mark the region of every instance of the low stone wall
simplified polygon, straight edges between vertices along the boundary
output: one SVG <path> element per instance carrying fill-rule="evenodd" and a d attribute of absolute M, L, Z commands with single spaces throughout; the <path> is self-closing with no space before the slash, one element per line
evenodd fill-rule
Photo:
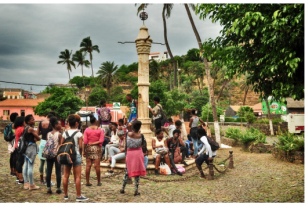
<path fill-rule="evenodd" d="M 273 144 L 269 144 L 259 143 L 257 144 L 251 144 L 249 147 L 249 151 L 252 153 L 264 153 L 269 152 L 270 154 L 274 146 Z"/>
<path fill-rule="evenodd" d="M 304 151 L 293 151 L 287 152 L 283 150 L 281 150 L 277 148 L 273 148 L 272 150 L 272 154 L 275 158 L 280 160 L 289 162 L 297 164 L 304 164 Z"/>
<path fill-rule="evenodd" d="M 223 137 L 221 137 L 221 143 L 232 147 L 240 147 L 244 144 L 240 143 L 242 142 L 236 141 L 234 139 Z"/>
<path fill-rule="evenodd" d="M 284 132 L 288 131 L 288 123 L 286 122 L 280 122 L 276 124 L 273 124 L 273 129 L 275 134 L 279 133 L 280 130 L 280 132 Z M 256 129 L 258 129 L 267 135 L 271 135 L 271 133 L 269 128 L 269 124 L 251 124 L 247 126 L 250 127 L 248 128 L 252 127 Z"/>

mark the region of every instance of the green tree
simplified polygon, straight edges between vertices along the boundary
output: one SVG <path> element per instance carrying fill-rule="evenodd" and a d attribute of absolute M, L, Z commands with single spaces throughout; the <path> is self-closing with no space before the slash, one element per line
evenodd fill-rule
<path fill-rule="evenodd" d="M 149 69 L 150 81 L 154 81 L 159 79 L 160 71 L 160 67 L 158 62 L 154 60 L 152 60 L 149 64 Z"/>
<path fill-rule="evenodd" d="M 100 104 L 101 99 L 107 99 L 108 95 L 107 97 L 107 92 L 102 88 L 104 87 L 98 86 L 94 88 L 93 88 L 91 93 L 88 98 L 88 105 L 91 106 L 99 106 Z"/>
<path fill-rule="evenodd" d="M 110 90 L 111 88 L 114 80 L 115 80 L 116 71 L 118 70 L 118 65 L 115 65 L 114 62 L 111 62 L 107 61 L 101 64 L 102 65 L 97 73 L 99 78 L 106 82 L 107 93 L 108 97 L 108 102 L 109 104 Z"/>
<path fill-rule="evenodd" d="M 90 64 L 90 62 L 89 61 L 85 59 L 86 55 L 87 54 L 80 51 L 76 51 L 75 54 L 73 54 L 72 60 L 78 63 L 77 68 L 80 64 L 81 66 L 82 72 L 83 82 L 84 86 L 86 86 L 84 77 L 83 72 L 83 66 L 87 67 L 88 69 Z M 85 89 L 85 97 L 86 105 L 88 104 L 87 97 L 87 92 Z"/>
<path fill-rule="evenodd" d="M 85 76 L 84 75 L 84 80 L 83 82 L 83 77 L 81 76 L 74 76 L 70 81 L 71 83 L 76 84 L 78 88 L 84 87 L 86 85 L 90 85 L 93 80 L 92 78 Z M 94 83 L 93 86 L 94 88 Z"/>
<path fill-rule="evenodd" d="M 192 48 L 194 49 L 190 49 L 187 51 L 186 58 L 185 60 L 188 61 L 200 61 L 199 50 L 198 48 Z"/>
<path fill-rule="evenodd" d="M 262 98 L 267 98 L 271 95 L 277 100 L 281 98 L 290 96 L 294 99 L 300 99 L 304 98 L 304 78 L 304 4 L 229 4 L 224 6 L 223 4 L 199 4 L 197 8 L 196 12 L 200 14 L 200 18 L 204 19 L 208 17 L 214 22 L 219 21 L 222 26 L 221 36 L 216 39 L 213 43 L 219 47 L 224 47 L 229 45 L 233 47 L 223 58 L 228 62 L 228 74 L 230 78 L 237 74 L 239 75 L 247 73 L 250 75 L 247 79 L 247 83 L 252 85 L 256 93 L 259 93 Z M 269 118 L 271 133 L 273 133 L 272 126 L 272 121 L 270 117 Z"/>
<path fill-rule="evenodd" d="M 65 51 L 61 51 L 59 57 L 61 60 L 56 63 L 59 64 L 65 64 L 67 65 L 67 69 L 69 77 L 69 82 L 70 82 L 72 88 L 73 88 L 72 83 L 70 81 L 71 81 L 70 74 L 71 71 L 72 73 L 72 65 L 75 69 L 75 63 L 71 60 L 70 60 L 72 52 L 72 49 L 70 53 L 68 49 L 65 49 Z"/>
<path fill-rule="evenodd" d="M 209 122 L 212 119 L 214 119 L 214 115 L 212 111 L 212 107 L 209 105 L 209 101 L 208 103 L 202 106 L 201 111 L 201 118 L 205 121 L 207 118 L 208 120 Z M 216 112 L 217 114 L 216 115 L 218 119 L 218 116 L 223 114 L 223 108 L 216 106 Z"/>
<path fill-rule="evenodd" d="M 110 95 L 111 94 L 110 98 L 112 102 L 118 102 L 122 103 L 124 100 L 125 98 L 126 100 L 126 94 L 123 93 L 123 87 L 119 86 L 117 86 L 113 87 L 110 91 Z"/>
<path fill-rule="evenodd" d="M 94 83 L 94 84 L 96 88 L 96 84 L 94 76 L 92 61 L 93 58 L 92 53 L 94 51 L 98 51 L 96 52 L 100 53 L 99 47 L 96 45 L 92 45 L 92 40 L 91 42 L 90 36 L 88 37 L 83 39 L 80 45 L 81 49 L 79 50 L 82 52 L 88 52 L 90 57 L 90 61 L 92 72 L 92 76 Z"/>
<path fill-rule="evenodd" d="M 54 87 L 53 90 L 54 91 L 52 95 L 46 99 L 45 100 L 45 101 L 38 104 L 34 109 L 34 111 L 36 115 L 45 116 L 52 110 L 56 112 L 58 116 L 62 119 L 66 119 L 70 114 L 75 114 L 83 106 L 83 102 L 78 97 L 74 96 L 72 91 L 61 88 L 58 88 Z"/>

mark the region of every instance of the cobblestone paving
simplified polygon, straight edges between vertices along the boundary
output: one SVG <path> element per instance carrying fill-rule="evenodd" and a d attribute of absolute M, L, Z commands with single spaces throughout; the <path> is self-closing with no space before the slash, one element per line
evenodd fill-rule
<path fill-rule="evenodd" d="M 232 148 L 234 157 L 234 164 L 235 168 L 223 174 L 219 174 L 215 171 L 215 180 L 208 181 L 200 179 L 198 173 L 185 181 L 177 182 L 154 182 L 143 179 L 140 180 L 140 184 L 139 191 L 142 195 L 135 197 L 133 196 L 134 190 L 134 184 L 127 184 L 125 195 L 118 193 L 122 183 L 122 174 L 112 178 L 103 179 L 101 187 L 96 186 L 96 177 L 94 168 L 91 171 L 91 182 L 94 186 L 88 187 L 82 184 L 82 194 L 90 199 L 88 202 L 92 203 L 105 202 L 113 203 L 118 202 L 219 202 L 304 202 L 304 165 L 297 165 L 286 162 L 279 161 L 273 158 L 271 154 L 253 154 L 241 151 L 240 148 Z M 42 202 L 71 203 L 75 202 L 76 192 L 73 182 L 69 187 L 69 200 L 65 201 L 62 194 L 59 195 L 55 193 L 50 195 L 46 194 L 46 186 L 41 186 L 41 189 L 33 191 L 23 190 L 22 186 L 17 184 L 14 177 L 9 176 L 9 155 L 7 152 L 7 144 L 3 139 L 3 135 L 0 133 L 0 202 Z M 218 155 L 215 161 L 218 162 L 228 157 L 228 149 L 218 150 Z M 39 181 L 39 174 L 38 169 L 39 163 L 36 159 L 34 171 L 34 179 L 37 185 Z M 157 176 L 151 175 L 150 177 L 157 179 L 171 179 L 184 178 L 177 176 Z M 186 172 L 185 176 L 196 173 L 196 168 Z M 85 184 L 85 167 L 83 166 L 82 182 Z M 55 175 L 53 172 L 52 179 L 55 183 Z M 74 176 L 70 176 L 71 182 Z M 52 190 L 55 192 L 55 186 Z M 105 176 L 103 172 L 101 176 Z"/>

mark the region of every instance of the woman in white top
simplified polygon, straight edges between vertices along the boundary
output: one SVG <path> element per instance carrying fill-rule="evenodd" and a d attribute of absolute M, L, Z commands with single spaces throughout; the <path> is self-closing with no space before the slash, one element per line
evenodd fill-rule
<path fill-rule="evenodd" d="M 199 157 L 195 159 L 196 166 L 200 172 L 200 178 L 204 179 L 206 178 L 201 167 L 201 166 L 205 161 L 207 165 L 209 164 L 209 160 L 211 160 L 216 156 L 217 152 L 216 150 L 214 151 L 212 151 L 211 147 L 206 137 L 206 131 L 203 129 L 198 129 L 198 131 L 197 132 L 199 137 L 203 144 L 203 146 L 199 153 L 198 154 Z M 203 154 L 200 154 L 204 152 L 205 151 L 207 151 Z"/>
<path fill-rule="evenodd" d="M 112 128 L 110 141 L 105 147 L 105 159 L 101 162 L 105 163 L 109 161 L 108 158 L 108 156 L 110 152 L 110 147 L 117 147 L 118 149 L 119 145 L 119 138 L 117 134 L 118 130 L 118 125 L 116 123 L 112 123 L 111 130 Z"/>
<path fill-rule="evenodd" d="M 193 143 L 194 147 L 194 151 L 193 158 L 195 159 L 198 152 L 198 137 L 197 132 L 198 128 L 199 128 L 205 123 L 197 116 L 196 115 L 197 111 L 196 110 L 192 110 L 191 112 L 192 114 L 192 118 L 190 119 L 189 126 L 191 129 L 190 128 L 190 133 Z M 199 120 L 201 123 L 198 127 Z"/>
<path fill-rule="evenodd" d="M 152 152 L 153 156 L 155 159 L 155 175 L 159 175 L 159 167 L 161 159 L 163 157 L 167 165 L 171 168 L 170 160 L 168 155 L 168 151 L 166 147 L 164 142 L 165 140 L 163 133 L 164 132 L 160 129 L 159 128 L 156 132 L 156 137 L 153 137 L 152 140 Z"/>

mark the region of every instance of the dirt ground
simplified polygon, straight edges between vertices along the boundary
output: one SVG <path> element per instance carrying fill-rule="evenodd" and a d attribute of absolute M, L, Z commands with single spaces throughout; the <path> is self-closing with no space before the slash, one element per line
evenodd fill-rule
<path fill-rule="evenodd" d="M 196 168 L 187 171 L 183 177 L 177 176 L 160 176 L 148 175 L 148 177 L 155 179 L 182 179 L 186 176 L 193 176 L 184 181 L 174 182 L 155 182 L 144 179 L 141 179 L 139 188 L 140 196 L 134 197 L 134 184 L 127 185 L 125 194 L 120 194 L 118 189 L 121 189 L 123 174 L 114 177 L 102 179 L 102 187 L 97 186 L 95 170 L 91 170 L 91 182 L 94 186 L 88 187 L 82 184 L 82 194 L 91 199 L 87 202 L 93 203 L 98 202 L 108 202 L 112 203 L 119 202 L 217 202 L 304 202 L 304 165 L 297 165 L 286 162 L 279 161 L 273 158 L 271 154 L 255 154 L 241 151 L 240 148 L 232 148 L 234 157 L 234 169 L 228 171 L 224 174 L 220 174 L 215 171 L 215 179 L 211 181 L 200 179 Z M 18 185 L 15 181 L 15 177 L 10 177 L 9 160 L 9 155 L 7 149 L 7 144 L 3 139 L 3 134 L 0 134 L 0 202 L 57 202 L 55 203 L 75 202 L 76 192 L 73 182 L 69 187 L 69 200 L 65 201 L 63 198 L 64 194 L 59 195 L 55 193 L 51 195 L 46 194 L 46 186 L 41 186 L 40 190 L 31 191 L 23 189 L 22 185 Z M 228 149 L 218 150 L 215 162 L 220 162 L 229 156 Z M 39 162 L 38 156 L 35 163 L 34 176 L 34 182 L 39 185 Z M 83 166 L 82 181 L 85 185 L 85 166 Z M 55 182 L 55 174 L 53 170 L 52 181 Z M 73 176 L 71 176 L 69 181 L 73 181 Z M 106 175 L 102 172 L 102 177 Z M 52 191 L 55 192 L 55 186 Z"/>

